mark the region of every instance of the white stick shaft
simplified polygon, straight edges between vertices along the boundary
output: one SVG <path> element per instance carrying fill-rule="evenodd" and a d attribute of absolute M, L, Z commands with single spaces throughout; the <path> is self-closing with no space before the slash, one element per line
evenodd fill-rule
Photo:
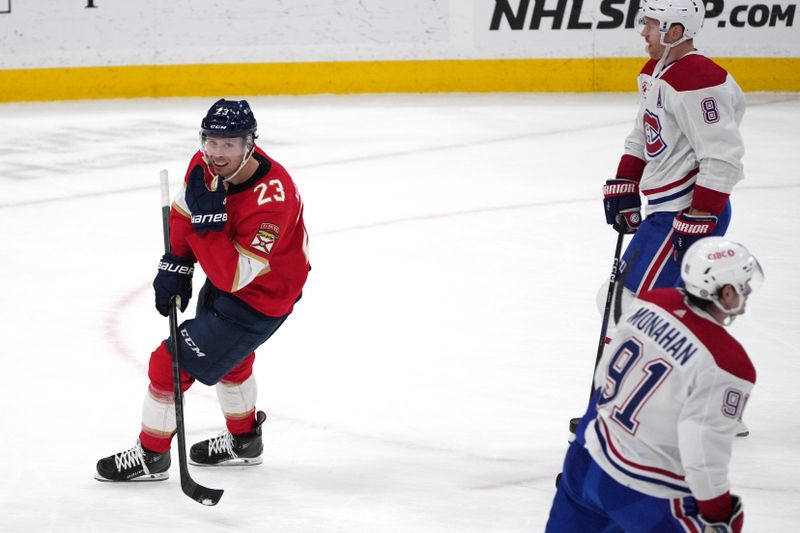
<path fill-rule="evenodd" d="M 169 182 L 168 179 L 168 171 L 165 169 L 160 171 L 160 179 L 161 197 L 162 207 L 166 207 L 170 206 Z"/>

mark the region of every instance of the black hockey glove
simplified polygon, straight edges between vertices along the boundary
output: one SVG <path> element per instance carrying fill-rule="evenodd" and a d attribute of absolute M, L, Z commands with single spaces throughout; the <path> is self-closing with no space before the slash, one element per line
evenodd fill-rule
<path fill-rule="evenodd" d="M 604 200 L 604 207 L 607 223 L 613 226 L 616 231 L 627 234 L 635 233 L 641 222 L 641 202 L 638 185 L 636 181 L 625 179 L 612 179 L 607 181 L 603 188 Z"/>
<path fill-rule="evenodd" d="M 698 240 L 711 234 L 715 228 L 718 220 L 716 216 L 710 215 L 691 215 L 685 212 L 677 214 L 673 222 L 673 256 L 676 261 L 680 261 L 688 248 Z"/>
<path fill-rule="evenodd" d="M 193 260 L 169 253 L 165 253 L 159 262 L 158 271 L 153 283 L 155 294 L 155 306 L 159 313 L 168 317 L 170 303 L 173 297 L 177 297 L 176 303 L 179 307 L 181 312 L 185 311 L 192 296 L 192 278 L 194 269 Z"/>
<path fill-rule="evenodd" d="M 191 220 L 193 228 L 197 233 L 202 235 L 207 231 L 222 231 L 227 223 L 226 200 L 226 189 L 219 178 L 215 190 L 209 190 L 205 183 L 203 168 L 197 164 L 188 177 L 185 197 L 191 213 Z"/>

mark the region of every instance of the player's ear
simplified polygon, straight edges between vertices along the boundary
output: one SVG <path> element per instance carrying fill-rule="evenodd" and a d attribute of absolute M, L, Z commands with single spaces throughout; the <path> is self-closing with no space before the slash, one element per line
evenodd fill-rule
<path fill-rule="evenodd" d="M 719 298 L 721 303 L 726 309 L 730 309 L 736 306 L 737 302 L 736 300 L 738 295 L 736 291 L 732 285 L 728 284 L 720 288 Z"/>
<path fill-rule="evenodd" d="M 683 25 L 676 23 L 670 27 L 669 31 L 672 35 L 672 42 L 673 42 L 683 37 L 685 29 Z"/>

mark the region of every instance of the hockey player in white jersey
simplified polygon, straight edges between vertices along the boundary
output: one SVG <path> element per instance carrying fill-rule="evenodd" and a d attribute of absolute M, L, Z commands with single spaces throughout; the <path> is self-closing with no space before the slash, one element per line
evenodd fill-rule
<path fill-rule="evenodd" d="M 724 329 L 738 315 L 744 313 L 747 296 L 760 285 L 764 275 L 758 262 L 745 247 L 721 237 L 707 237 L 693 244 L 683 257 L 681 274 L 686 288 L 655 289 L 632 300 L 629 311 L 620 319 L 615 337 L 605 351 L 595 374 L 593 395 L 567 453 L 546 531 L 553 533 L 602 533 L 740 532 L 743 521 L 741 499 L 731 494 L 727 471 L 736 430 L 756 379 L 755 369 L 743 347 Z"/>
<path fill-rule="evenodd" d="M 705 14 L 704 2 L 700 0 L 641 0 L 639 21 L 650 59 L 637 77 L 640 103 L 633 130 L 627 138 L 615 178 L 607 181 L 603 190 L 606 219 L 617 231 L 634 234 L 622 257 L 618 279 L 623 281 L 624 290 L 616 298 L 615 319 L 634 295 L 656 288 L 677 286 L 680 280 L 679 267 L 681 254 L 696 240 L 704 236 L 725 234 L 731 215 L 729 196 L 735 184 L 743 178 L 742 158 L 744 149 L 739 127 L 745 108 L 744 95 L 730 74 L 694 48 L 694 38 L 701 29 Z M 641 195 L 646 198 L 645 219 L 641 218 Z"/>

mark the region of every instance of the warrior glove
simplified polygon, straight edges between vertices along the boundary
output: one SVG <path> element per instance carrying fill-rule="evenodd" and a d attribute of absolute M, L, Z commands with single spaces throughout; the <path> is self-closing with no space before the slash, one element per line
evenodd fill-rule
<path fill-rule="evenodd" d="M 673 221 L 673 234 L 672 238 L 673 246 L 673 258 L 677 261 L 681 260 L 686 250 L 697 241 L 704 237 L 711 235 L 715 228 L 717 223 L 717 217 L 712 215 L 692 215 L 685 212 L 678 213 Z"/>
<path fill-rule="evenodd" d="M 636 181 L 625 179 L 609 179 L 603 187 L 604 201 L 604 207 L 607 223 L 612 226 L 618 232 L 628 234 L 635 233 L 641 222 L 641 202 L 638 185 Z"/>
<path fill-rule="evenodd" d="M 204 176 L 205 172 L 201 166 L 197 164 L 191 172 L 187 181 L 185 197 L 188 206 L 191 212 L 191 220 L 194 231 L 201 235 L 208 231 L 223 231 L 227 222 L 226 201 L 227 194 L 220 178 L 217 182 L 215 189 L 211 190 L 207 187 Z"/>
<path fill-rule="evenodd" d="M 192 295 L 192 278 L 194 269 L 193 260 L 169 253 L 165 253 L 160 261 L 157 274 L 154 280 L 153 285 L 155 292 L 155 307 L 161 315 L 168 316 L 170 304 L 173 297 L 177 298 L 176 303 L 182 313 L 186 308 Z"/>

